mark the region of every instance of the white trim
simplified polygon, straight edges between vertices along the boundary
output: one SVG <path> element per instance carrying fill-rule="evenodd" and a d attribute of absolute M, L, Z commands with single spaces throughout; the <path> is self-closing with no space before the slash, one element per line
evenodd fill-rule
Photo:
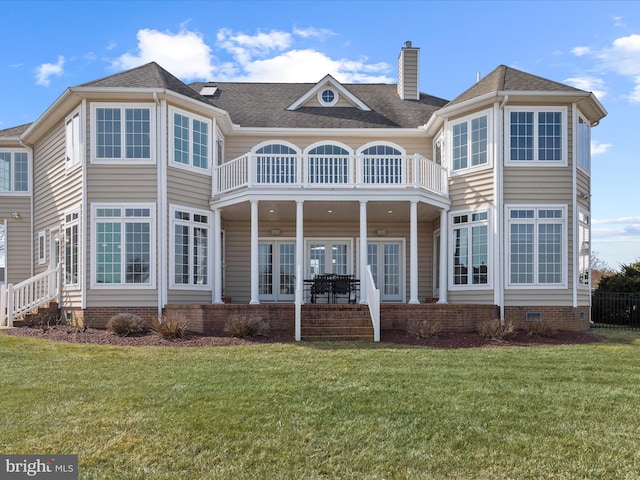
<path fill-rule="evenodd" d="M 505 157 L 504 155 L 505 166 L 512 166 L 535 167 L 543 168 L 550 167 L 566 167 L 568 164 L 568 137 L 569 133 L 568 124 L 568 110 L 566 106 L 506 106 L 504 110 L 505 115 L 504 128 L 504 145 Z M 561 119 L 562 123 L 561 128 L 562 136 L 560 150 L 562 156 L 561 160 L 538 160 L 539 131 L 538 116 L 534 114 L 542 112 L 561 113 Z M 511 125 L 510 114 L 513 112 L 530 112 L 534 113 L 533 118 L 533 160 L 511 160 L 511 138 L 510 129 Z"/>
<path fill-rule="evenodd" d="M 577 228 L 575 253 L 576 263 L 576 269 L 575 282 L 579 290 L 591 290 L 591 261 L 592 245 L 591 216 L 590 212 L 585 208 L 578 206 L 577 209 L 577 215 L 574 223 L 576 224 Z M 580 242 L 580 226 L 586 225 L 588 236 L 588 250 L 587 255 L 588 267 L 587 271 L 588 277 L 588 283 L 581 283 L 580 277 L 581 275 L 580 268 L 580 259 L 582 250 L 582 246 Z M 587 217 L 587 222 L 580 222 L 580 215 L 583 215 Z"/>
<path fill-rule="evenodd" d="M 384 267 L 384 261 L 377 263 L 378 271 L 374 273 L 378 277 L 378 282 L 375 286 L 380 292 L 382 302 L 393 303 L 407 303 L 407 237 L 385 237 L 367 236 L 367 248 L 364 256 L 366 260 L 364 269 L 365 275 L 368 264 L 368 246 L 374 244 L 380 246 L 387 244 L 400 245 L 399 260 L 399 290 L 398 298 L 383 294 L 383 285 L 381 281 L 381 271 Z M 364 284 L 364 277 L 360 276 L 361 268 L 361 249 L 362 237 L 356 237 L 356 272 L 358 272 L 360 283 L 360 303 L 362 303 L 363 296 L 366 300 L 366 293 L 363 288 Z M 384 252 L 378 249 L 378 260 L 384 260 Z M 374 274 L 372 268 L 372 275 Z"/>
<path fill-rule="evenodd" d="M 319 104 L 324 107 L 330 107 L 335 105 L 338 103 L 340 96 L 338 92 L 333 88 L 329 87 L 325 87 L 318 90 L 316 97 Z M 333 100 L 329 102 L 324 100 L 323 95 L 325 91 L 330 91 L 333 95 Z"/>
<path fill-rule="evenodd" d="M 568 250 L 568 206 L 565 204 L 504 204 L 505 230 L 505 289 L 529 289 L 534 290 L 541 289 L 567 289 L 568 267 L 569 263 Z M 511 246 L 510 235 L 511 231 L 509 227 L 510 223 L 532 223 L 535 227 L 541 223 L 554 224 L 561 224 L 563 227 L 562 232 L 563 236 L 562 241 L 562 278 L 560 283 L 549 284 L 537 282 L 538 266 L 538 233 L 534 227 L 534 236 L 533 283 L 511 283 L 511 263 L 509 259 L 511 250 Z M 563 219 L 543 219 L 541 222 L 537 217 L 530 219 L 510 219 L 510 210 L 532 210 L 536 211 L 536 216 L 538 210 L 562 210 L 563 214 Z"/>
<path fill-rule="evenodd" d="M 214 160 L 213 149 L 217 146 L 214 139 L 216 134 L 212 120 L 202 116 L 173 106 L 169 106 L 168 111 L 168 150 L 167 155 L 170 166 L 190 171 L 196 173 L 211 175 Z M 180 163 L 175 160 L 175 114 L 189 118 L 189 164 Z M 193 165 L 193 123 L 194 119 L 208 125 L 207 139 L 207 168 L 198 167 Z"/>
<path fill-rule="evenodd" d="M 272 245 L 272 254 L 271 272 L 272 276 L 272 294 L 263 294 L 259 293 L 259 298 L 260 302 L 290 302 L 294 300 L 296 280 L 295 279 L 297 269 L 296 264 L 297 253 L 296 248 L 296 237 L 259 237 L 258 246 L 263 245 Z M 280 282 L 280 278 L 282 274 L 281 267 L 280 245 L 292 245 L 294 249 L 294 270 L 293 274 L 294 280 L 293 286 L 294 292 L 290 294 L 283 294 L 279 292 L 282 286 Z"/>
<path fill-rule="evenodd" d="M 94 164 L 111 164 L 134 165 L 152 165 L 156 163 L 156 111 L 155 104 L 150 102 L 144 103 L 136 103 L 116 102 L 112 103 L 100 102 L 91 102 L 91 151 L 90 162 Z M 123 140 L 120 146 L 122 155 L 118 158 L 103 158 L 97 156 L 97 143 L 96 139 L 97 131 L 97 117 L 96 110 L 101 108 L 108 109 L 120 109 L 123 113 L 125 109 L 149 109 L 149 127 L 150 131 L 149 146 L 149 158 L 126 158 L 126 143 L 124 139 L 126 136 L 126 120 L 122 114 L 121 119 L 121 133 Z"/>
<path fill-rule="evenodd" d="M 312 143 L 303 149 L 302 152 L 305 156 L 309 155 L 309 152 L 313 149 L 323 145 L 336 146 L 342 148 L 346 150 L 348 155 L 354 155 L 354 151 L 353 148 L 346 144 L 339 141 L 333 140 L 323 140 Z"/>
<path fill-rule="evenodd" d="M 347 244 L 346 259 L 346 274 L 353 274 L 354 263 L 353 252 L 353 237 L 305 237 L 305 255 L 304 278 L 311 278 L 311 274 L 310 269 L 311 265 L 310 258 L 311 252 L 310 243 L 321 243 L 325 245 L 343 244 Z M 324 273 L 330 274 L 332 269 L 326 269 L 330 264 L 332 257 L 331 253 L 330 255 L 325 255 L 325 268 Z M 325 251 L 331 252 L 331 247 Z"/>
<path fill-rule="evenodd" d="M 173 204 L 169 204 L 169 249 L 170 253 L 169 270 L 169 290 L 184 290 L 211 291 L 212 287 L 212 261 L 213 225 L 212 220 L 213 212 L 210 210 L 204 210 Z M 191 282 L 193 273 L 192 269 L 193 251 L 193 243 L 192 228 L 194 227 L 207 228 L 207 284 L 197 285 Z M 189 228 L 189 264 L 190 268 L 189 275 L 189 283 L 185 284 L 179 284 L 175 282 L 175 256 L 176 252 L 175 233 L 175 225 L 187 225 Z M 207 217 L 207 223 L 199 223 L 194 221 L 192 217 L 188 220 L 175 219 L 175 215 L 177 211 L 189 213 L 191 216 L 194 214 Z"/>
<path fill-rule="evenodd" d="M 439 298 L 440 282 L 440 278 L 439 274 L 440 270 L 440 264 L 439 260 L 441 255 L 441 250 L 437 247 L 441 246 L 441 230 L 442 229 L 438 228 L 433 231 L 432 242 L 432 262 L 433 266 L 432 273 L 432 298 Z"/>
<path fill-rule="evenodd" d="M 156 288 L 156 247 L 157 241 L 156 220 L 156 207 L 155 203 L 139 203 L 135 202 L 115 203 L 97 203 L 91 203 L 91 232 L 92 244 L 90 245 L 91 259 L 91 271 L 92 273 L 90 283 L 92 289 L 111 290 L 121 290 L 138 289 L 151 290 Z M 138 219 L 139 223 L 143 221 L 149 223 L 149 232 L 150 236 L 149 249 L 149 283 L 126 283 L 125 261 L 124 257 L 121 262 L 121 282 L 105 284 L 96 282 L 97 268 L 97 251 L 95 242 L 97 238 L 97 222 L 96 213 L 98 208 L 102 209 L 117 208 L 122 210 L 120 217 L 101 217 L 106 221 L 126 223 L 128 219 Z M 125 217 L 124 213 L 125 209 L 149 209 L 150 212 L 149 217 Z M 121 233 L 124 239 L 124 230 Z"/>

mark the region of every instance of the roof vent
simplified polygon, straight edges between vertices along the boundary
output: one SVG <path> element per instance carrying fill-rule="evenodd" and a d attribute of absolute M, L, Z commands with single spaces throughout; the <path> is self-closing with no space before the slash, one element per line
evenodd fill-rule
<path fill-rule="evenodd" d="M 203 86 L 199 93 L 203 96 L 214 96 L 217 91 L 218 87 L 216 86 L 207 85 Z"/>

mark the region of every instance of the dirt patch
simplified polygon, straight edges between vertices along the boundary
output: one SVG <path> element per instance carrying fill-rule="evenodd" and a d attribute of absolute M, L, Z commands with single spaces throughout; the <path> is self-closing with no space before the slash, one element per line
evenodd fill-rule
<path fill-rule="evenodd" d="M 80 343 L 123 346 L 162 346 L 187 347 L 252 345 L 270 343 L 286 343 L 295 341 L 293 333 L 282 331 L 273 331 L 268 335 L 242 339 L 226 335 L 214 336 L 189 333 L 183 339 L 167 340 L 151 333 L 140 336 L 121 337 L 102 330 L 90 328 L 82 332 L 62 326 L 44 330 L 40 328 L 22 327 L 1 330 L 6 335 L 38 338 L 75 343 Z M 420 339 L 410 335 L 405 330 L 383 331 L 380 341 L 395 344 L 439 348 L 486 348 L 539 346 L 596 343 L 603 340 L 591 332 L 558 331 L 553 337 L 530 336 L 525 331 L 516 331 L 501 341 L 482 338 L 476 333 L 441 333 L 436 337 Z"/>

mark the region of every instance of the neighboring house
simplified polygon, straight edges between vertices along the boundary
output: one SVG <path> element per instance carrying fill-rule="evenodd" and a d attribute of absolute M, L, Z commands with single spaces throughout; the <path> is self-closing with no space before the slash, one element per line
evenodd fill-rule
<path fill-rule="evenodd" d="M 371 279 L 380 296 L 382 328 L 399 328 L 408 317 L 440 315 L 450 329 L 470 329 L 481 314 L 516 320 L 550 317 L 560 329 L 588 329 L 590 313 L 589 257 L 590 221 L 590 131 L 607 113 L 593 94 L 501 65 L 451 102 L 419 92 L 418 51 L 409 41 L 399 54 L 399 84 L 342 84 L 329 75 L 314 84 L 209 82 L 187 85 L 154 63 L 68 89 L 32 124 L 0 131 L 0 272 L 0 283 L 17 283 L 61 265 L 62 287 L 59 305 L 66 318 L 83 317 L 102 326 L 112 314 L 130 310 L 149 317 L 172 305 L 251 305 L 251 312 L 279 316 L 279 325 L 293 328 L 297 280 L 324 273 L 351 274 L 361 282 L 358 303 L 369 303 L 374 291 L 366 288 Z"/>

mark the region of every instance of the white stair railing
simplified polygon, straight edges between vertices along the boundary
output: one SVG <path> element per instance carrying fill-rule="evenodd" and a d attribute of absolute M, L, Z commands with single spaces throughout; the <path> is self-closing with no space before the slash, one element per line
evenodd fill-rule
<path fill-rule="evenodd" d="M 380 290 L 375 288 L 375 284 L 370 265 L 367 265 L 365 278 L 364 281 L 364 286 L 366 294 L 366 299 L 368 304 L 374 330 L 374 342 L 380 342 Z"/>
<path fill-rule="evenodd" d="M 55 299 L 59 300 L 61 287 L 60 276 L 60 264 L 54 269 L 49 270 L 15 285 L 11 284 L 1 286 L 0 291 L 0 325 L 12 327 L 15 319 Z"/>
<path fill-rule="evenodd" d="M 301 341 L 301 307 L 303 302 L 302 277 L 302 267 L 298 265 L 297 269 L 295 293 L 295 341 Z"/>

